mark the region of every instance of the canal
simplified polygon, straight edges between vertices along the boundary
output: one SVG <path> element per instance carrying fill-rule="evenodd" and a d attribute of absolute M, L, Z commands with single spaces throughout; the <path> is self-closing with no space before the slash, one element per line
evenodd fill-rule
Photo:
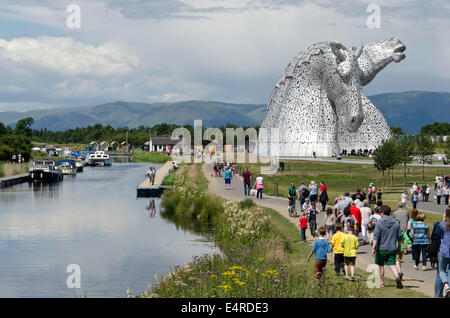
<path fill-rule="evenodd" d="M 170 271 L 171 266 L 188 263 L 193 256 L 216 251 L 214 244 L 203 236 L 184 231 L 159 215 L 160 199 L 136 199 L 136 185 L 142 181 L 148 164 L 130 163 L 115 163 L 110 167 L 86 167 L 84 171 L 73 177 L 66 177 L 60 184 L 23 184 L 0 190 L 0 297 L 85 297 L 125 297 L 127 288 L 133 293 L 143 292 L 156 273 L 160 275 Z M 66 281 L 71 273 L 65 272 L 69 264 L 77 264 L 80 269 L 81 289 L 67 288 Z"/>

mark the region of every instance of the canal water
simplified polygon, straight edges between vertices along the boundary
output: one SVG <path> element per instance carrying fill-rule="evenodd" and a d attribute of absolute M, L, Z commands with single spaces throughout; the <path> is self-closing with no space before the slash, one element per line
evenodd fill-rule
<path fill-rule="evenodd" d="M 0 190 L 0 297 L 85 297 L 125 297 L 127 288 L 133 293 L 142 292 L 153 281 L 155 272 L 160 275 L 169 272 L 172 266 L 184 264 L 191 260 L 192 256 L 216 252 L 214 244 L 201 235 L 186 232 L 161 217 L 159 211 L 160 199 L 136 199 L 136 185 L 143 181 L 145 172 L 149 164 L 127 163 L 115 163 L 110 167 L 86 167 L 84 171 L 57 184 L 23 184 Z M 67 288 L 67 278 L 74 273 L 65 271 L 70 264 L 77 264 L 80 269 L 81 289 Z"/>

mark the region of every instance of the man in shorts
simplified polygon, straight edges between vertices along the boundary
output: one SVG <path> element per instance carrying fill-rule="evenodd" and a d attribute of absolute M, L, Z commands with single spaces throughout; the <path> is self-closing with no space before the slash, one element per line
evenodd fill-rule
<path fill-rule="evenodd" d="M 231 168 L 228 167 L 225 171 L 224 174 L 224 178 L 225 182 L 226 190 L 229 190 L 231 182 L 232 174 Z"/>
<path fill-rule="evenodd" d="M 401 275 L 400 277 L 396 264 L 396 259 L 397 253 L 400 253 L 402 240 L 402 234 L 399 223 L 391 217 L 391 210 L 389 206 L 383 205 L 381 208 L 381 214 L 382 218 L 378 221 L 375 228 L 373 241 L 372 254 L 375 258 L 375 263 L 380 267 L 380 287 L 384 287 L 384 265 L 388 265 L 396 279 L 397 288 L 403 288 Z"/>

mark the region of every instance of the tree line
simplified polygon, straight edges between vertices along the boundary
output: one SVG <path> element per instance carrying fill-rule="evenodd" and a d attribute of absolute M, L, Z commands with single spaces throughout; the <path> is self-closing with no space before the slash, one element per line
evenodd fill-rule
<path fill-rule="evenodd" d="M 405 186 L 406 184 L 406 176 L 407 164 L 411 163 L 416 156 L 422 163 L 422 179 L 425 180 L 425 171 L 424 166 L 427 159 L 434 154 L 435 149 L 435 145 L 432 141 L 429 135 L 427 135 L 422 133 L 417 135 L 403 135 L 384 140 L 376 149 L 376 155 L 374 159 L 375 166 L 383 175 L 383 188 L 385 181 L 385 172 L 387 171 L 388 174 L 387 179 L 392 182 L 393 174 L 393 170 L 396 166 L 401 165 L 403 169 L 403 176 Z M 450 139 L 446 143 L 445 153 L 449 156 L 450 154 Z"/>
<path fill-rule="evenodd" d="M 10 160 L 13 154 L 21 154 L 25 160 L 29 160 L 31 153 L 31 141 L 32 131 L 31 127 L 35 121 L 31 117 L 27 117 L 18 121 L 13 129 L 11 126 L 6 126 L 0 122 L 0 160 Z"/>

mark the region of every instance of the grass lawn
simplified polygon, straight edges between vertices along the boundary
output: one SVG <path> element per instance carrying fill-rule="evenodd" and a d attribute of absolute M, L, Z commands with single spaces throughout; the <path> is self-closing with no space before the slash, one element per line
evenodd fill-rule
<path fill-rule="evenodd" d="M 303 181 L 307 186 L 312 179 L 318 184 L 323 180 L 328 188 L 329 203 L 331 203 L 337 196 L 346 192 L 355 193 L 358 188 L 362 189 L 367 188 L 372 181 L 377 188 L 382 188 L 382 174 L 371 164 L 357 164 L 341 162 L 337 163 L 330 162 L 294 161 L 285 161 L 285 171 L 270 175 L 263 175 L 264 179 L 264 193 L 271 195 L 275 195 L 275 184 L 278 183 L 278 196 L 287 197 L 287 189 L 293 181 L 298 188 Z M 394 176 L 392 185 L 385 184 L 383 191 L 383 202 L 395 208 L 400 199 L 401 194 L 405 187 L 410 188 L 413 182 L 418 182 L 421 186 L 424 182 L 433 185 L 436 174 L 446 174 L 450 173 L 450 167 L 425 167 L 425 181 L 422 181 L 422 167 L 416 166 L 408 166 L 409 172 L 407 175 L 407 185 L 405 186 L 403 182 L 403 171 L 402 167 L 397 167 L 394 171 Z M 260 172 L 262 164 L 258 163 L 256 164 L 242 164 L 243 167 L 248 167 L 254 177 Z"/>
<path fill-rule="evenodd" d="M 152 152 L 136 151 L 132 159 L 134 162 L 138 162 L 159 163 L 164 163 L 172 159 L 170 157 L 167 153 L 163 152 Z"/>

